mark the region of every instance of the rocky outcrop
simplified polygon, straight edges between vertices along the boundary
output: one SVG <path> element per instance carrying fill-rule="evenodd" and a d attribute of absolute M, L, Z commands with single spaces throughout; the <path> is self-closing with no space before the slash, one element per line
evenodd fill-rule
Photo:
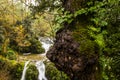
<path fill-rule="evenodd" d="M 88 58 L 87 55 L 88 54 L 81 54 L 79 50 L 79 48 L 81 45 L 73 38 L 73 34 L 71 30 L 69 29 L 63 29 L 59 30 L 56 36 L 56 39 L 52 48 L 48 51 L 47 56 L 54 64 L 55 62 L 56 67 L 60 70 L 64 71 L 69 77 L 70 75 L 71 80 L 97 80 L 96 78 L 96 74 L 98 69 L 97 68 L 97 55 L 92 56 Z"/>
<path fill-rule="evenodd" d="M 97 50 L 98 50 L 96 46 L 97 46 L 94 40 L 89 36 L 89 32 L 86 32 L 90 30 L 88 30 L 87 26 L 91 24 L 89 20 L 92 15 L 91 14 L 87 14 L 87 15 L 82 14 L 82 15 L 77 16 L 70 24 L 66 22 L 63 23 L 63 29 L 60 29 L 56 34 L 56 39 L 52 48 L 48 51 L 47 55 L 48 59 L 50 59 L 54 64 L 55 62 L 56 67 L 60 70 L 64 71 L 69 77 L 70 75 L 71 80 L 100 80 L 100 78 L 98 78 L 98 72 L 99 68 L 97 67 L 98 65 L 98 57 Z M 62 4 L 62 6 L 65 10 L 66 11 L 70 12 L 70 14 L 74 14 L 77 11 L 86 7 L 87 7 L 87 4 L 88 0 L 61 0 Z"/>

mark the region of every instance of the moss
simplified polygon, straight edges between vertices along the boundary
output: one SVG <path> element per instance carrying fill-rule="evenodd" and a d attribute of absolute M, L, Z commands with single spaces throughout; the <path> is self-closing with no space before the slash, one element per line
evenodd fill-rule
<path fill-rule="evenodd" d="M 26 72 L 26 80 L 38 80 L 38 71 L 35 65 L 30 64 L 29 67 Z"/>
<path fill-rule="evenodd" d="M 90 37 L 88 32 L 90 31 L 86 28 L 88 27 L 83 27 L 80 25 L 76 25 L 78 26 L 74 28 L 72 34 L 73 37 L 76 42 L 80 45 L 78 49 L 78 50 L 80 54 L 84 54 L 84 55 L 88 56 L 88 58 L 94 55 L 95 54 L 96 54 L 97 49 L 98 51 L 98 46 L 94 40 L 95 39 L 93 39 Z"/>
<path fill-rule="evenodd" d="M 20 79 L 22 72 L 23 68 L 23 64 L 22 63 L 18 63 L 15 61 L 11 60 L 11 61 L 5 58 L 1 57 L 0 58 L 0 71 L 5 73 L 5 74 L 1 74 L 2 77 L 5 76 L 6 73 L 6 75 L 8 79 L 6 80 L 20 80 Z M 1 80 L 1 79 L 0 78 L 0 80 Z"/>
<path fill-rule="evenodd" d="M 6 53 L 4 53 L 0 51 L 1 53 L 0 52 L 1 56 L 2 56 L 6 58 L 7 59 L 12 60 L 16 60 L 17 58 L 17 53 L 13 50 L 8 47 Z"/>
<path fill-rule="evenodd" d="M 8 80 L 20 80 L 21 78 L 24 66 L 24 62 L 21 62 L 19 63 L 14 60 L 9 60 L 2 57 L 1 59 L 0 57 L 0 73 L 3 72 L 5 72 L 7 76 L 8 75 L 9 75 L 7 79 Z M 37 80 L 38 76 L 38 72 L 35 66 L 33 65 L 29 65 L 29 68 L 27 69 L 26 76 L 26 80 Z M 0 74 L 2 76 L 6 76 L 4 74 Z"/>
<path fill-rule="evenodd" d="M 16 41 L 11 42 L 10 47 L 14 50 L 20 53 L 32 53 L 37 54 L 44 53 L 45 52 L 44 48 L 43 48 L 41 43 L 38 39 L 32 38 L 31 38 L 27 41 L 29 41 L 31 45 L 27 46 L 20 46 L 16 44 L 12 44 L 17 42 L 14 42 Z"/>
<path fill-rule="evenodd" d="M 46 63 L 46 75 L 48 79 L 49 80 L 70 80 L 68 76 L 63 72 L 58 70 L 55 66 L 54 64 L 49 62 L 50 63 Z"/>
<path fill-rule="evenodd" d="M 21 78 L 22 73 L 24 65 L 23 63 L 17 63 L 13 65 L 12 66 L 12 67 L 10 71 L 10 75 L 11 75 L 13 80 L 20 80 Z"/>
<path fill-rule="evenodd" d="M 9 64 L 8 60 L 4 59 L 6 58 L 0 57 L 0 80 L 11 80 L 11 76 L 9 72 L 9 70 L 11 69 L 10 62 Z"/>
<path fill-rule="evenodd" d="M 17 53 L 14 51 L 10 49 L 11 50 L 8 50 L 6 54 L 7 54 L 6 57 L 7 58 L 11 60 L 16 60 L 17 58 Z"/>

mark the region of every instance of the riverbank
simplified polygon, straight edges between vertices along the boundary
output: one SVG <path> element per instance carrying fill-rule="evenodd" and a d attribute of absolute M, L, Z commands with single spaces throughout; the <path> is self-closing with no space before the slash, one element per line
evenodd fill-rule
<path fill-rule="evenodd" d="M 33 54 L 25 55 L 19 54 L 17 60 L 18 62 L 22 62 L 30 60 L 42 60 L 47 57 L 45 56 L 41 56 L 44 54 Z"/>
<path fill-rule="evenodd" d="M 34 55 L 35 54 L 31 54 L 26 56 L 21 55 L 18 57 L 23 57 L 21 58 L 25 57 L 24 61 L 22 58 L 20 61 L 14 60 L 9 60 L 5 58 L 1 57 L 0 58 L 0 80 L 20 80 L 22 75 L 22 73 L 24 69 L 25 62 L 31 59 L 35 59 L 35 58 L 35 57 L 38 57 L 36 60 L 38 60 L 38 61 L 42 59 L 39 58 L 40 57 L 38 53 L 37 56 L 36 54 Z M 56 68 L 54 64 L 49 61 L 49 62 L 44 61 L 45 67 L 45 74 L 48 80 L 69 80 L 69 79 L 66 74 L 65 74 L 61 71 L 60 71 Z M 29 65 L 28 63 L 28 68 L 26 72 L 26 80 L 37 80 L 38 76 L 38 72 L 34 63 L 30 63 Z M 34 57 L 34 58 L 30 58 L 33 56 L 34 56 Z"/>

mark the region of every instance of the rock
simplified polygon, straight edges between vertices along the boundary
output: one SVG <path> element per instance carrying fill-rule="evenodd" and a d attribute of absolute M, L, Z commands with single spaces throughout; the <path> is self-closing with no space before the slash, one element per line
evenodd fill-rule
<path fill-rule="evenodd" d="M 56 39 L 52 48 L 50 48 L 50 49 L 47 53 L 46 55 L 48 59 L 54 63 L 55 63 L 55 65 L 58 69 L 64 71 L 69 77 L 70 75 L 71 80 L 93 80 L 96 78 L 92 76 L 95 76 L 96 70 L 97 57 L 96 56 L 92 56 L 92 58 L 87 58 L 89 57 L 85 54 L 80 53 L 79 48 L 80 44 L 75 40 L 74 40 L 73 36 L 72 31 L 71 31 L 68 29 L 64 29 L 60 31 L 59 30 L 56 36 Z"/>
<path fill-rule="evenodd" d="M 30 55 L 32 53 L 23 53 L 24 56 Z"/>

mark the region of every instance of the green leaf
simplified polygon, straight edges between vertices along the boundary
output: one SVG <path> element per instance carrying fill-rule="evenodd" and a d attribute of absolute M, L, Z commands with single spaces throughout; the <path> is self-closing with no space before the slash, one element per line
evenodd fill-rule
<path fill-rule="evenodd" d="M 86 9 L 82 9 L 80 10 L 79 10 L 74 13 L 74 17 L 78 17 L 76 16 L 83 14 L 87 12 Z"/>
<path fill-rule="evenodd" d="M 74 19 L 69 19 L 67 22 L 70 24 L 73 20 Z"/>

